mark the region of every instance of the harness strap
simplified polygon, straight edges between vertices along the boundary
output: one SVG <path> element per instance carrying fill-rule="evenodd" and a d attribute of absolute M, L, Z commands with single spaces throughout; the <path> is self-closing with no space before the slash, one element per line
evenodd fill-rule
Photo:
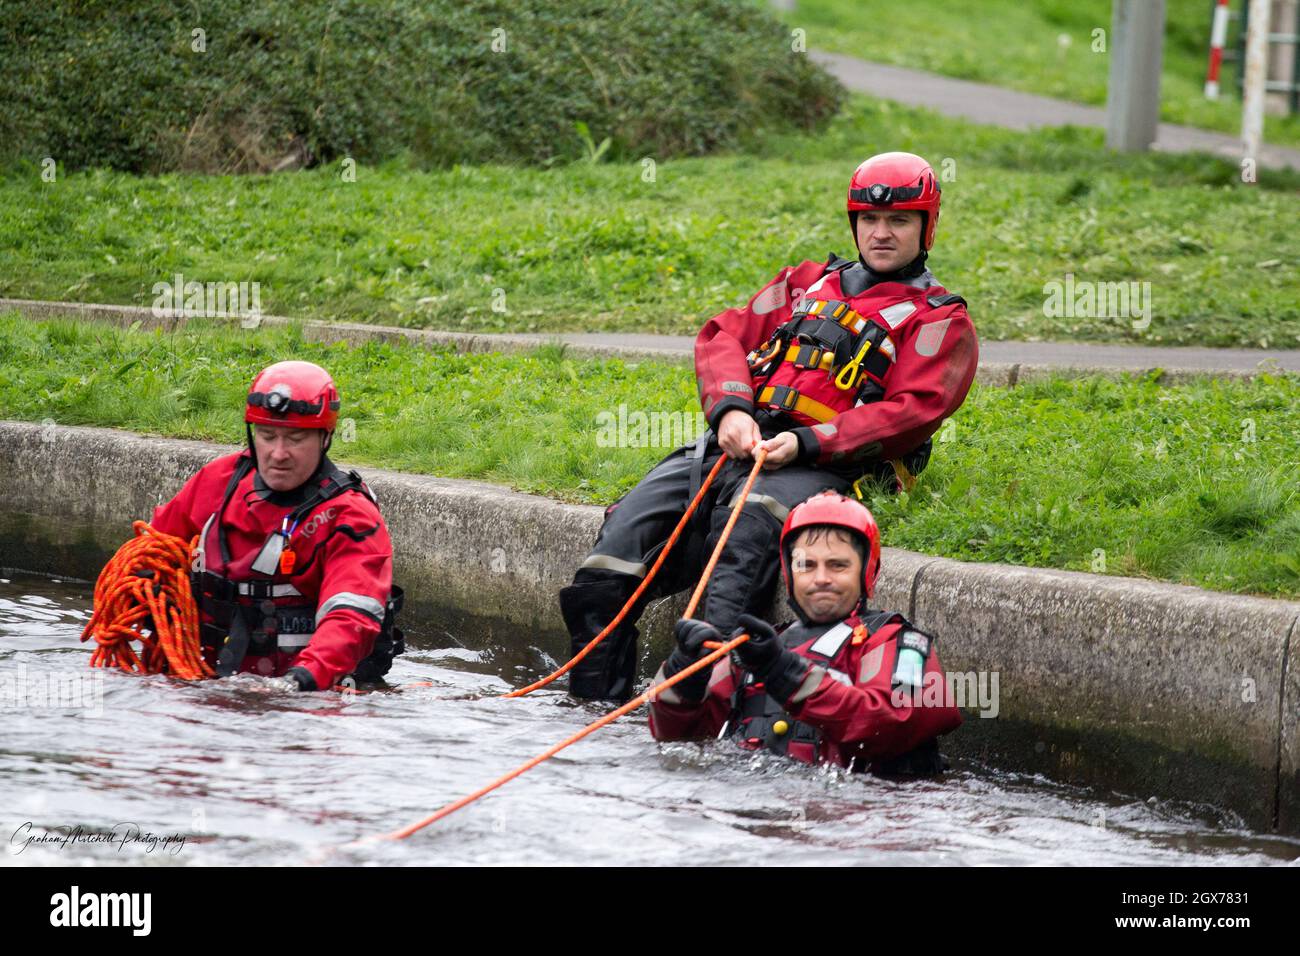
<path fill-rule="evenodd" d="M 236 613 L 232 618 L 227 636 L 218 655 L 216 670 L 218 677 L 228 677 L 238 672 L 249 647 L 251 636 L 247 622 L 242 614 Z"/>
<path fill-rule="evenodd" d="M 693 501 L 703 483 L 703 468 L 709 447 L 714 437 L 713 429 L 707 429 L 704 433 L 697 438 L 688 453 L 688 457 L 691 461 L 687 501 Z"/>
<path fill-rule="evenodd" d="M 825 404 L 804 396 L 796 389 L 790 386 L 781 385 L 764 387 L 758 394 L 757 401 L 785 412 L 797 411 L 822 423 L 829 421 L 839 413 Z"/>
<path fill-rule="evenodd" d="M 219 548 L 224 565 L 228 566 L 231 561 L 228 543 L 221 519 L 237 487 L 253 468 L 253 462 L 251 456 L 241 456 L 231 479 L 226 488 L 220 505 L 215 515 Z"/>

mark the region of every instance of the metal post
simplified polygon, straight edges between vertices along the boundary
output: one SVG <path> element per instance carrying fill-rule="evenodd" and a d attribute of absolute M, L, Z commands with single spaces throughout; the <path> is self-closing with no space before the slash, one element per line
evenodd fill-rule
<path fill-rule="evenodd" d="M 1110 148 L 1125 151 L 1146 151 L 1156 139 L 1158 130 L 1165 7 L 1165 0 L 1114 0 L 1110 44 L 1111 54 L 1106 113 L 1106 145 Z"/>

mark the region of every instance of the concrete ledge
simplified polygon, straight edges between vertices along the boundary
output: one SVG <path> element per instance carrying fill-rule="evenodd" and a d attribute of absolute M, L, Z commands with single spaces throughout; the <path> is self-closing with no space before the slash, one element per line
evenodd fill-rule
<path fill-rule="evenodd" d="M 1136 776 L 1155 792 L 1173 793 L 1238 810 L 1253 820 L 1271 821 L 1278 809 L 1270 786 L 1279 773 L 1275 741 L 1283 739 L 1279 710 L 1288 637 L 1300 612 L 1300 604 L 1219 593 L 1184 586 L 1071 572 L 935 560 L 922 568 L 914 619 L 943 636 L 944 662 L 948 670 L 1000 672 L 1003 714 L 1036 729 L 1033 751 L 1038 766 L 1059 780 L 1121 785 Z M 1006 721 L 972 719 L 962 741 L 997 762 L 1003 750 L 1024 750 L 1025 740 L 1005 740 Z M 1105 752 L 1090 747 L 1085 738 L 1100 735 L 1113 742 Z M 1216 768 L 1238 768 L 1232 773 L 1211 772 Z"/>
<path fill-rule="evenodd" d="M 1182 586 L 1080 573 L 965 563 L 886 548 L 876 605 L 905 612 L 919 626 L 939 635 L 948 672 L 997 672 L 999 684 L 998 717 L 985 720 L 969 709 L 966 725 L 946 740 L 945 749 L 1005 766 L 1133 793 L 1208 802 L 1235 810 L 1255 827 L 1300 832 L 1300 683 L 1287 651 L 1300 619 L 1300 603 L 1223 594 Z M 560 660 L 568 649 L 555 597 L 593 541 L 601 521 L 600 507 L 567 505 L 488 484 L 362 468 L 379 497 L 394 540 L 397 578 L 407 590 L 415 613 L 487 630 L 495 641 L 520 649 L 536 646 Z M 130 532 L 131 520 L 145 518 L 201 465 L 232 447 L 146 437 L 113 430 L 0 422 L 0 565 L 91 578 Z M 643 654 L 643 673 L 649 673 L 666 651 L 670 628 L 686 598 L 681 595 L 657 603 L 642 619 L 649 638 Z"/>
<path fill-rule="evenodd" d="M 264 314 L 257 319 L 257 326 L 277 327 L 300 322 L 306 340 L 328 344 L 340 342 L 353 346 L 373 341 L 406 343 L 425 348 L 450 347 L 462 352 L 522 352 L 553 342 L 562 342 L 560 335 L 475 333 L 413 329 L 358 323 L 300 320 Z M 1054 376 L 1083 377 L 1098 375 L 1110 377 L 1143 377 L 1159 370 L 1161 385 L 1178 385 L 1200 378 L 1248 380 L 1260 374 L 1297 374 L 1294 370 L 1282 368 L 1220 368 L 1105 365 L 1073 360 L 1062 363 L 980 361 L 975 380 L 984 386 L 1009 387 Z M 0 298 L 0 311 L 14 309 L 31 321 L 66 319 L 101 322 L 125 328 L 138 323 L 140 328 L 174 331 L 190 321 L 181 311 L 153 314 L 153 310 L 140 307 Z M 578 358 L 601 359 L 617 358 L 627 362 L 652 361 L 693 366 L 693 354 L 689 349 L 596 341 L 597 335 L 581 335 L 581 341 L 563 341 L 568 353 Z M 232 328 L 240 325 L 240 318 L 226 317 Z"/>

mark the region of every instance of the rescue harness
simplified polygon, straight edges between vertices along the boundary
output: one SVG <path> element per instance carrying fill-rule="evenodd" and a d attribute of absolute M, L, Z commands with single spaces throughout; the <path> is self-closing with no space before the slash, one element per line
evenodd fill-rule
<path fill-rule="evenodd" d="M 227 486 L 221 502 L 200 533 L 192 565 L 192 589 L 200 611 L 200 637 L 205 647 L 218 649 L 216 676 L 229 676 L 237 672 L 247 654 L 296 653 L 310 642 L 323 606 L 292 599 L 304 597 L 290 581 L 297 557 L 287 546 L 293 531 L 320 505 L 351 490 L 376 500 L 357 472 L 345 472 L 329 461 L 325 479 L 283 519 L 280 529 L 270 534 L 253 563 L 253 570 L 266 577 L 239 582 L 207 569 L 205 550 L 213 521 L 222 567 L 230 566 L 231 554 L 222 518 L 239 484 L 255 468 L 251 456 L 241 457 Z M 381 629 L 371 654 L 358 665 L 352 676 L 358 681 L 375 681 L 389 671 L 393 658 L 405 651 L 404 634 L 394 621 L 404 602 L 404 592 L 394 584 L 380 618 Z"/>

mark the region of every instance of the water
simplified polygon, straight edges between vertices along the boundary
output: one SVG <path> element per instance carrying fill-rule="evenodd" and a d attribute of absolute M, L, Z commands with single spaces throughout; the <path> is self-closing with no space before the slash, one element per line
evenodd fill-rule
<path fill-rule="evenodd" d="M 90 670 L 79 634 L 90 612 L 90 585 L 0 574 L 0 677 L 11 696 L 0 704 L 0 831 L 10 864 L 637 864 L 1091 864 L 1300 864 L 1300 840 L 1252 832 L 1231 812 L 1183 803 L 1146 802 L 960 762 L 941 781 L 893 782 L 742 752 L 725 743 L 657 745 L 648 735 L 643 711 L 605 728 L 492 794 L 405 840 L 347 844 L 396 829 L 485 784 L 596 718 L 603 710 L 546 690 L 521 700 L 500 700 L 497 695 L 540 675 L 550 662 L 540 654 L 466 645 L 431 626 L 393 667 L 390 690 L 347 697 L 337 694 L 293 695 L 250 677 L 195 683 Z M 41 706 L 51 677 L 78 681 L 83 707 Z M 26 840 L 66 832 L 76 836 L 63 844 Z M 25 677 L 22 699 L 14 700 L 17 676 Z"/>

